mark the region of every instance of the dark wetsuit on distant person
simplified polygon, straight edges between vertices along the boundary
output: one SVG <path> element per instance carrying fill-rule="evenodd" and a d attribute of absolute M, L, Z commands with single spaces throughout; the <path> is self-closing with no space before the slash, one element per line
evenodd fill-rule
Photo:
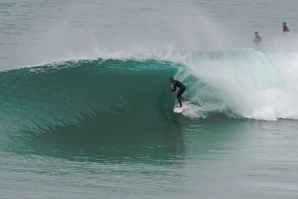
<path fill-rule="evenodd" d="M 262 38 L 260 36 L 256 36 L 258 37 L 255 37 L 254 42 L 257 43 L 261 43 L 262 42 Z"/>
<path fill-rule="evenodd" d="M 287 27 L 286 22 L 283 22 L 282 24 L 283 28 L 283 32 L 290 32 L 289 28 Z"/>
<path fill-rule="evenodd" d="M 172 90 L 168 90 L 168 92 L 172 92 L 176 91 L 177 87 L 179 87 L 180 88 L 177 94 L 177 98 L 180 105 L 182 108 L 182 100 L 186 100 L 183 98 L 182 99 L 182 95 L 186 89 L 186 88 L 180 81 L 176 80 L 175 81 L 173 77 L 169 77 L 169 81 L 172 82 L 173 86 L 173 89 Z"/>
<path fill-rule="evenodd" d="M 283 32 L 290 32 L 289 28 L 287 26 L 283 26 Z"/>
<path fill-rule="evenodd" d="M 262 38 L 260 37 L 258 32 L 255 32 L 255 37 L 254 42 L 257 43 L 262 43 Z"/>

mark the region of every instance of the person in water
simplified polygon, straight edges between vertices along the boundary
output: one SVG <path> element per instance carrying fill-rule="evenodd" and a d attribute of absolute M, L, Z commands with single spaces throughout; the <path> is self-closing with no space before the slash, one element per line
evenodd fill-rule
<path fill-rule="evenodd" d="M 180 81 L 176 80 L 173 80 L 175 79 L 171 76 L 170 75 L 169 80 L 172 84 L 173 85 L 173 89 L 171 90 L 167 90 L 167 92 L 172 92 L 176 91 L 177 86 L 178 87 L 180 88 L 177 94 L 177 98 L 180 105 L 181 106 L 175 106 L 178 108 L 182 108 L 182 100 L 185 101 L 186 101 L 183 97 L 182 99 L 182 95 L 186 89 L 186 88 Z"/>
<path fill-rule="evenodd" d="M 282 22 L 283 30 L 283 32 L 290 32 L 289 28 L 287 26 L 286 22 Z"/>
<path fill-rule="evenodd" d="M 255 37 L 254 42 L 257 43 L 262 43 L 262 38 L 260 37 L 258 32 L 255 32 Z"/>

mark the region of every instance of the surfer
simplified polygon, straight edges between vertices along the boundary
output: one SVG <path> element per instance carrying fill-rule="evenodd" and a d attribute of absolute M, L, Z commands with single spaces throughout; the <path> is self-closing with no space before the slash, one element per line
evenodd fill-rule
<path fill-rule="evenodd" d="M 173 85 L 173 89 L 171 90 L 167 90 L 167 92 L 172 92 L 176 91 L 177 86 L 178 87 L 180 88 L 177 94 L 177 98 L 180 105 L 181 106 L 175 106 L 178 108 L 182 108 L 182 104 L 181 100 L 186 101 L 183 97 L 182 99 L 182 95 L 186 89 L 186 88 L 180 81 L 176 80 L 173 80 L 175 79 L 171 76 L 170 75 L 169 80 L 172 84 Z"/>
<path fill-rule="evenodd" d="M 257 43 L 262 43 L 262 38 L 260 37 L 258 32 L 255 32 L 255 37 L 254 42 Z"/>
<path fill-rule="evenodd" d="M 282 22 L 283 30 L 283 32 L 290 32 L 289 28 L 287 27 L 286 22 Z"/>

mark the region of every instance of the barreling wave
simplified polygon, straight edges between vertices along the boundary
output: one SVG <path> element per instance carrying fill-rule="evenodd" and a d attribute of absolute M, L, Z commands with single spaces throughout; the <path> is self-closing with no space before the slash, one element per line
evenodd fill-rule
<path fill-rule="evenodd" d="M 157 62 L 153 60 L 143 61 L 144 62 L 129 60 L 125 61 L 117 60 L 100 60 L 67 62 L 31 68 L 25 68 L 7 71 L 3 71 L 1 75 L 0 98 L 1 109 L 0 114 L 2 126 L 8 126 L 21 129 L 38 129 L 42 131 L 47 129 L 70 124 L 75 124 L 82 128 L 86 128 L 86 126 L 98 126 L 102 129 L 108 126 L 137 124 L 147 124 L 154 125 L 162 120 L 163 114 L 171 113 L 173 102 L 169 96 L 164 95 L 168 85 L 167 80 L 168 75 L 175 73 L 175 70 L 169 62 Z"/>
<path fill-rule="evenodd" d="M 178 117 L 186 123 L 192 120 L 188 118 L 206 118 L 210 117 L 247 118 L 266 120 L 289 119 L 298 119 L 298 111 L 296 104 L 298 97 L 298 80 L 296 71 L 298 71 L 298 54 L 294 52 L 266 52 L 249 49 L 234 51 L 204 52 L 196 53 L 174 53 L 158 59 L 105 59 L 69 61 L 49 64 L 41 66 L 11 70 L 1 72 L 0 101 L 0 116 L 3 129 L 29 130 L 36 129 L 43 131 L 71 125 L 82 129 L 91 128 L 108 132 L 115 128 L 120 128 L 147 125 L 165 127 L 170 123 L 176 123 Z M 169 94 L 165 92 L 170 86 L 168 79 L 168 75 L 173 75 L 187 85 L 186 97 L 190 98 L 190 107 L 181 115 L 175 115 L 172 111 L 175 101 L 175 94 Z"/>

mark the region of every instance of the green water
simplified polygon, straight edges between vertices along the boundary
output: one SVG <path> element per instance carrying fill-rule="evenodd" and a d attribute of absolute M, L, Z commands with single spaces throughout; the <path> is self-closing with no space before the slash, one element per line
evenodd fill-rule
<path fill-rule="evenodd" d="M 251 121 L 233 121 L 227 120 L 209 121 L 203 120 L 196 123 L 192 129 L 185 129 L 182 125 L 174 131 L 163 130 L 157 133 L 148 129 L 141 129 L 137 134 L 126 132 L 109 135 L 89 135 L 85 132 L 85 139 L 74 140 L 74 135 L 49 134 L 37 135 L 24 134 L 22 138 L 11 140 L 16 146 L 1 152 L 1 182 L 2 196 L 6 198 L 14 197 L 31 198 L 67 198 L 71 197 L 86 198 L 108 197 L 113 198 L 179 198 L 183 197 L 190 198 L 202 197 L 215 198 L 222 196 L 228 198 L 250 197 L 271 198 L 297 198 L 296 186 L 297 172 L 297 153 L 288 148 L 295 148 L 297 139 L 296 128 L 291 121 L 279 121 L 274 123 Z M 98 139 L 98 146 L 93 146 Z M 89 148 L 87 143 L 91 143 L 91 148 Z"/>
<path fill-rule="evenodd" d="M 86 0 L 82 1 L 38 1 L 28 0 L 11 2 L 4 0 L 0 2 L 0 103 L 0 198 L 8 199 L 23 198 L 33 199 L 48 198 L 62 199 L 75 198 L 195 198 L 221 198 L 228 199 L 251 198 L 274 199 L 298 197 L 298 157 L 296 150 L 298 143 L 297 124 L 298 114 L 298 86 L 297 15 L 297 2 L 290 0 L 273 2 L 252 0 L 233 1 L 181 0 L 169 1 L 134 1 L 128 0 L 119 2 Z M 183 82 L 187 88 L 184 94 L 189 100 L 189 107 L 181 114 L 172 113 L 176 102 L 176 93 L 166 93 L 171 86 L 168 80 L 169 75 Z M 259 46 L 253 43 L 254 31 L 258 31 L 264 42 Z M 286 21 L 292 33 L 282 34 L 281 21 Z"/>

